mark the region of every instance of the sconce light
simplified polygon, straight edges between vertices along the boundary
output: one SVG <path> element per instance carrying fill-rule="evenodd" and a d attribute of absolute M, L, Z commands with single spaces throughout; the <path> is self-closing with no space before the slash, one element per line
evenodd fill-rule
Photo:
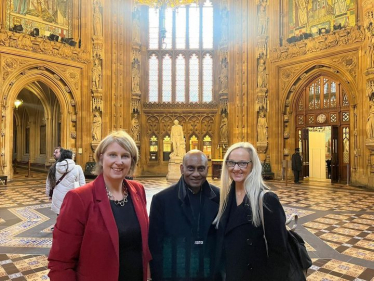
<path fill-rule="evenodd" d="M 14 103 L 16 109 L 20 108 L 18 107 L 21 106 L 23 104 L 23 100 L 19 99 L 16 99 Z"/>

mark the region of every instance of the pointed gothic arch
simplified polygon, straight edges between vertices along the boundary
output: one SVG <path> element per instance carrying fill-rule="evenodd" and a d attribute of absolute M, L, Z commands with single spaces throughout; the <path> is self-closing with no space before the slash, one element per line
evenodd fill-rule
<path fill-rule="evenodd" d="M 356 101 L 357 88 L 352 76 L 346 71 L 339 66 L 325 65 L 320 64 L 312 67 L 307 70 L 303 69 L 298 77 L 294 77 L 293 81 L 285 91 L 283 106 L 284 118 L 283 126 L 284 146 L 284 156 L 290 155 L 294 148 L 299 146 L 303 142 L 299 142 L 299 138 L 303 139 L 307 138 L 307 134 L 301 132 L 300 128 L 332 126 L 330 128 L 338 127 L 336 133 L 339 140 L 339 145 L 334 148 L 339 150 L 341 155 L 342 148 L 347 144 L 342 142 L 344 138 L 350 140 L 349 135 L 353 133 L 354 129 L 353 127 L 355 123 L 350 121 Z M 322 81 L 322 87 L 325 87 L 322 79 L 333 81 L 338 84 L 337 87 L 342 90 L 339 94 L 344 94 L 345 103 L 343 106 L 343 95 L 337 99 L 339 103 L 334 107 L 328 107 L 323 104 L 325 96 L 319 99 L 319 108 L 310 108 L 306 101 L 306 94 L 310 95 L 311 91 L 309 87 L 317 81 Z M 347 153 L 339 157 L 337 165 L 341 166 L 337 172 L 339 176 L 338 180 L 342 180 L 346 179 L 347 173 L 346 167 L 350 162 L 349 147 L 353 148 L 354 142 L 349 142 Z M 304 174 L 308 176 L 308 166 L 309 160 L 307 155 L 304 159 Z M 325 95 L 325 89 L 323 88 L 319 93 Z M 299 104 L 303 95 L 304 105 Z M 309 155 L 309 151 L 305 151 L 305 154 Z M 335 110 L 335 114 L 331 112 Z M 345 162 L 342 162 L 343 158 Z"/>
<path fill-rule="evenodd" d="M 61 145 L 72 148 L 76 146 L 77 101 L 74 97 L 78 94 L 76 89 L 68 81 L 60 71 L 56 70 L 53 66 L 41 65 L 32 65 L 28 64 L 20 67 L 8 75 L 4 82 L 4 86 L 2 95 L 3 99 L 2 118 L 2 125 L 4 130 L 2 136 L 1 148 L 2 150 L 0 167 L 3 173 L 9 175 L 9 179 L 13 177 L 12 162 L 13 157 L 12 153 L 13 149 L 13 128 L 14 102 L 23 89 L 29 89 L 40 101 L 44 110 L 45 118 L 47 121 L 47 128 L 46 135 L 52 135 L 51 126 L 48 126 L 48 121 L 55 112 L 52 111 L 45 97 L 41 93 L 37 86 L 42 83 L 48 87 L 54 94 L 60 106 L 61 120 Z M 46 142 L 46 150 L 48 154 L 52 151 L 52 143 Z M 5 137 L 5 132 L 9 135 Z"/>

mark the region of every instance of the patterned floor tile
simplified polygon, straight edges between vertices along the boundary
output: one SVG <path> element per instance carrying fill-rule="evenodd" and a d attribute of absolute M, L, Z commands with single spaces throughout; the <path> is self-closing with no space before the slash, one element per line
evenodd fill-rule
<path fill-rule="evenodd" d="M 284 183 L 275 181 L 266 183 L 280 198 L 287 216 L 296 213 L 301 220 L 306 231 L 318 238 L 316 248 L 312 247 L 306 239 L 306 248 L 318 257 L 320 247 L 329 249 L 335 254 L 333 259 L 326 258 L 322 259 L 314 258 L 312 267 L 308 271 L 308 280 L 337 280 L 374 281 L 374 192 L 367 192 L 360 189 L 343 185 L 334 185 L 320 182 L 316 183 L 306 182 L 300 185 L 285 185 Z M 51 227 L 55 224 L 56 215 L 50 211 L 50 202 L 45 194 L 45 182 L 46 174 L 35 173 L 34 178 L 25 178 L 24 174 L 17 174 L 15 180 L 8 183 L 7 187 L 0 187 L 0 240 L 0 247 L 12 247 L 17 249 L 17 254 L 0 254 L 0 281 L 7 280 L 48 280 L 47 260 L 45 255 L 26 255 L 21 253 L 29 253 L 33 249 L 47 249 L 51 246 L 52 236 Z M 138 179 L 145 186 L 149 211 L 153 195 L 176 182 L 158 178 Z M 370 264 L 372 266 L 366 267 L 359 263 L 342 261 L 336 257 L 336 253 L 344 254 Z M 7 224 L 10 213 L 15 223 L 5 228 L 1 222 L 4 217 L 2 212 L 7 212 Z M 219 180 L 209 180 L 211 184 L 220 186 Z M 308 216 L 312 216 L 314 220 L 307 220 Z"/>

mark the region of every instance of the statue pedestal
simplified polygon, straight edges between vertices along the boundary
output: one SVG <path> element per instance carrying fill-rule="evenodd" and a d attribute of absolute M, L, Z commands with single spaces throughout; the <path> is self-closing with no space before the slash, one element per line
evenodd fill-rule
<path fill-rule="evenodd" d="M 181 157 L 173 157 L 169 160 L 168 169 L 168 173 L 166 177 L 167 180 L 179 180 L 181 176 L 180 167 L 181 163 L 182 165 L 183 158 Z"/>

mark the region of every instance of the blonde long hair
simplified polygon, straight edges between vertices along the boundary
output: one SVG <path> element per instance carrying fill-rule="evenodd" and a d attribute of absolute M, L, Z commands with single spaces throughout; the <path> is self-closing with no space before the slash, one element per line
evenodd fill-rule
<path fill-rule="evenodd" d="M 258 199 L 261 192 L 269 189 L 263 181 L 262 176 L 262 165 L 259 158 L 256 150 L 253 145 L 247 142 L 241 142 L 231 145 L 225 154 L 223 161 L 221 176 L 221 182 L 220 201 L 218 214 L 213 223 L 216 224 L 216 228 L 218 228 L 219 222 L 227 206 L 228 200 L 228 196 L 232 187 L 232 180 L 230 177 L 228 169 L 226 162 L 230 155 L 233 150 L 240 148 L 246 149 L 249 153 L 252 164 L 252 171 L 247 177 L 244 182 L 244 186 L 246 195 L 249 199 L 252 212 L 252 221 L 253 225 L 257 227 L 261 224 L 261 220 L 259 212 L 259 204 Z"/>

